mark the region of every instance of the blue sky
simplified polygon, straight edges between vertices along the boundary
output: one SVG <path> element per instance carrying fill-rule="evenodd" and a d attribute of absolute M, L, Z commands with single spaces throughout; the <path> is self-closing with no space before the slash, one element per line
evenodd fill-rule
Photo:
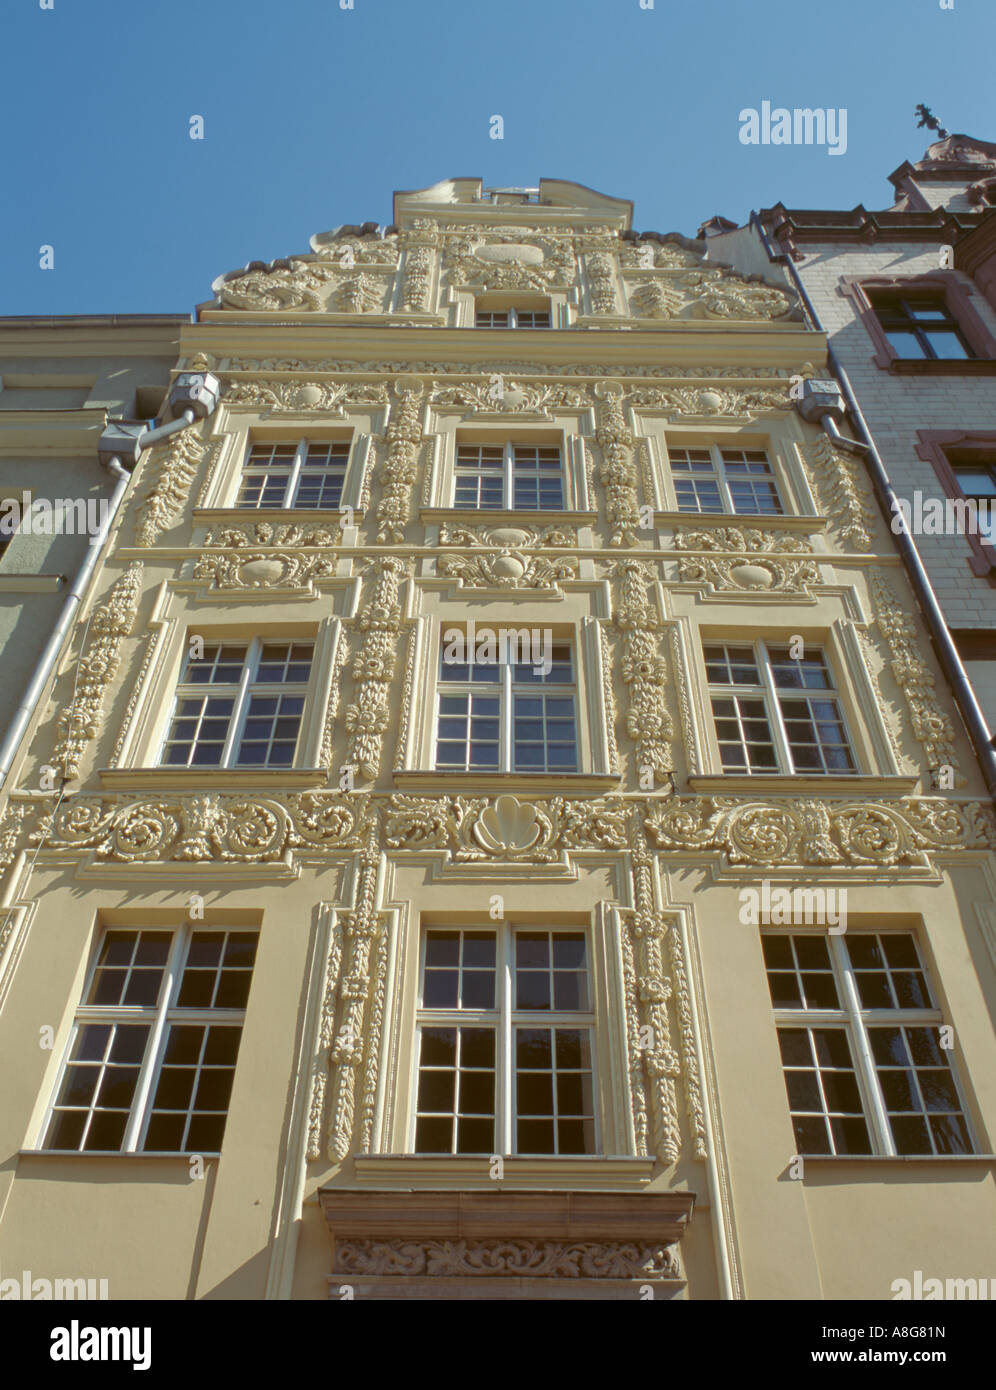
<path fill-rule="evenodd" d="M 913 107 L 926 101 L 949 129 L 996 141 L 991 55 L 996 51 L 995 0 L 957 0 L 945 11 L 936 0 L 655 0 L 651 10 L 634 0 L 354 0 L 352 11 L 331 0 L 41 0 L 1 0 L 0 79 L 5 187 L 0 228 L 0 313 L 186 312 L 209 296 L 212 278 L 246 263 L 306 250 L 309 235 L 346 222 L 391 222 L 391 193 L 456 176 L 481 176 L 487 185 L 535 185 L 541 176 L 571 179 L 635 201 L 635 228 L 693 233 L 714 212 L 742 222 L 753 206 L 887 206 L 889 171 L 921 154 L 932 136 L 915 128 Z M 742 146 L 739 111 L 773 105 L 848 109 L 848 152 L 835 158 L 824 147 Z M 41 245 L 54 247 L 54 270 L 39 269 Z M 204 117 L 205 139 L 188 138 L 192 115 Z M 504 140 L 489 139 L 489 119 L 503 116 Z"/>

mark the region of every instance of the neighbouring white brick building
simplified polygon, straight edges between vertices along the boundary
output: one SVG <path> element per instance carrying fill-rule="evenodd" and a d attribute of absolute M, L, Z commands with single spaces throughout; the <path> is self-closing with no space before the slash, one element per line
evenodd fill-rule
<path fill-rule="evenodd" d="M 890 177 L 895 199 L 883 210 L 790 209 L 780 203 L 761 211 L 747 227 L 733 230 L 719 218 L 706 226 L 710 257 L 758 274 L 770 257 L 781 261 L 787 277 L 800 283 L 846 377 L 897 495 L 910 503 L 913 538 L 990 728 L 996 723 L 996 550 L 980 519 L 979 534 L 959 533 L 941 519 L 946 499 L 984 499 L 996 495 L 996 144 L 943 133 L 917 163 L 904 162 Z"/>

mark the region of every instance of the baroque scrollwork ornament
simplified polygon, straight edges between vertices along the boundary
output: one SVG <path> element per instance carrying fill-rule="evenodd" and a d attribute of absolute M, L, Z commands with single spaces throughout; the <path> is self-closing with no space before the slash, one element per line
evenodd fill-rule
<path fill-rule="evenodd" d="M 417 477 L 417 453 L 422 440 L 422 415 L 423 385 L 416 377 L 402 377 L 393 386 L 394 397 L 385 436 L 387 449 L 381 476 L 381 499 L 377 509 L 378 525 L 378 543 L 399 543 L 403 541 L 409 511 L 411 492 Z"/>
<path fill-rule="evenodd" d="M 205 442 L 188 428 L 171 437 L 168 443 L 151 450 L 147 466 L 156 480 L 138 510 L 136 529 L 136 544 L 142 547 L 153 546 L 159 536 L 181 512 L 186 501 L 191 484 L 204 457 L 206 449 Z"/>
<path fill-rule="evenodd" d="M 956 773 L 959 767 L 955 752 L 953 726 L 938 702 L 934 678 L 923 656 L 912 615 L 902 609 L 881 571 L 873 571 L 869 582 L 876 615 L 876 625 L 884 637 L 889 650 L 891 670 L 907 704 L 915 737 L 923 745 L 929 766 L 935 768 L 946 765 Z"/>
<path fill-rule="evenodd" d="M 680 1155 L 681 1138 L 677 1102 L 677 1083 L 683 1078 L 688 1120 L 696 1157 L 705 1157 L 705 1118 L 692 1020 L 690 994 L 682 939 L 676 918 L 656 908 L 653 879 L 652 857 L 639 823 L 638 813 L 634 813 L 630 837 L 635 908 L 622 912 L 624 923 L 623 950 L 628 1017 L 628 1049 L 638 1147 L 646 1153 L 648 1141 L 660 1162 L 673 1164 Z M 673 1049 L 669 1008 L 676 1009 L 680 1054 Z M 650 1117 L 646 1112 L 647 1088 L 654 1102 Z"/>
<path fill-rule="evenodd" d="M 656 609 L 647 599 L 648 568 L 639 561 L 619 562 L 622 593 L 613 610 L 613 624 L 622 637 L 623 649 L 621 675 L 628 692 L 627 731 L 635 745 L 639 769 L 651 769 L 656 777 L 666 777 L 672 770 L 670 743 L 673 736 L 673 725 L 665 692 L 669 682 L 668 662 L 662 637 L 663 623 Z"/>
<path fill-rule="evenodd" d="M 843 542 L 858 552 L 868 551 L 872 543 L 871 527 L 873 510 L 859 466 L 854 459 L 843 451 L 835 449 L 826 435 L 822 434 L 805 449 L 810 479 L 820 507 L 835 525 Z"/>
<path fill-rule="evenodd" d="M 344 1276 L 457 1277 L 542 1277 L 562 1279 L 678 1279 L 682 1278 L 677 1246 L 608 1241 L 575 1241 L 503 1239 L 405 1240 L 336 1239 L 333 1272 Z"/>
<path fill-rule="evenodd" d="M 277 413 L 317 411 L 344 417 L 346 405 L 384 405 L 387 401 L 387 388 L 378 382 L 338 383 L 322 381 L 244 380 L 228 380 L 224 393 L 225 402 L 234 405 L 253 406 Z"/>
<path fill-rule="evenodd" d="M 363 777 L 373 781 L 378 775 L 384 737 L 390 723 L 389 696 L 397 659 L 398 638 L 401 627 L 401 609 L 399 599 L 399 583 L 408 570 L 405 562 L 395 557 L 388 557 L 372 566 L 375 577 L 371 601 L 362 609 L 355 626 L 364 637 L 353 661 L 352 672 L 356 696 L 345 712 L 345 724 L 349 732 L 348 761 L 358 769 Z"/>
<path fill-rule="evenodd" d="M 612 528 L 611 546 L 636 545 L 636 533 L 640 519 L 637 491 L 637 472 L 633 457 L 634 438 L 626 422 L 623 406 L 624 389 L 619 382 L 606 381 L 595 384 L 594 391 L 600 403 L 597 416 L 596 439 L 601 451 L 600 477 L 606 492 L 606 520 Z"/>
<path fill-rule="evenodd" d="M 143 577 L 143 563 L 134 561 L 112 587 L 106 599 L 96 607 L 90 620 L 87 646 L 79 659 L 72 698 L 58 716 L 59 735 L 51 762 L 68 779 L 79 777 L 80 763 L 87 742 L 97 735 L 105 694 L 118 671 L 124 641 L 131 632 L 141 593 Z"/>
<path fill-rule="evenodd" d="M 929 867 L 931 851 L 996 848 L 996 828 L 991 809 L 975 802 L 963 806 L 943 798 L 912 798 L 894 802 L 845 800 L 821 801 L 814 799 L 744 800 L 728 797 L 675 797 L 651 806 L 645 824 L 657 848 L 681 851 L 720 850 L 732 864 L 769 866 L 836 865 L 887 867 L 902 865 Z"/>
<path fill-rule="evenodd" d="M 436 562 L 438 575 L 455 578 L 460 588 L 513 590 L 526 589 L 559 594 L 561 581 L 577 578 L 578 562 L 568 557 L 547 558 L 514 551 L 506 547 L 494 552 L 477 556 L 441 555 Z"/>
<path fill-rule="evenodd" d="M 283 552 L 265 551 L 259 552 L 243 551 L 235 554 L 205 555 L 193 566 L 192 579 L 209 581 L 212 587 L 221 590 L 295 589 L 303 592 L 309 590 L 316 579 L 327 578 L 335 574 L 336 563 L 334 558 L 317 555 L 300 555 L 289 551 Z"/>
<path fill-rule="evenodd" d="M 256 269 L 239 276 L 215 283 L 222 307 L 245 310 L 313 312 L 324 309 L 328 285 L 336 276 L 331 266 L 310 258 L 291 258 L 285 264 L 269 269 Z"/>
<path fill-rule="evenodd" d="M 149 863 L 176 861 L 277 863 L 296 850 L 304 854 L 340 851 L 356 846 L 371 814 L 369 807 L 336 793 L 316 792 L 273 796 L 224 793 L 108 796 L 79 794 L 63 801 L 56 810 L 46 812 L 30 840 L 43 845 L 46 852 L 90 853 L 110 864 Z"/>
<path fill-rule="evenodd" d="M 785 557 L 800 555 L 808 557 L 811 553 L 808 541 L 790 534 L 776 535 L 751 528 L 724 527 L 719 529 L 677 530 L 673 545 L 678 552 L 699 551 L 708 554 L 681 554 L 677 563 L 680 581 L 700 584 L 709 589 L 725 592 L 807 593 L 811 587 L 819 583 L 819 572 L 812 558 L 795 559 Z"/>
<path fill-rule="evenodd" d="M 338 985 L 338 1021 L 330 1054 L 334 1083 L 328 1128 L 327 1154 L 331 1162 L 343 1161 L 350 1149 L 356 1116 L 358 1075 L 366 1054 L 376 1052 L 381 1040 L 363 1026 L 371 983 L 371 969 L 377 942 L 383 930 L 383 922 L 375 907 L 379 857 L 375 833 L 372 829 L 362 853 L 355 909 L 342 914 L 344 927 L 343 942 L 344 967 Z"/>

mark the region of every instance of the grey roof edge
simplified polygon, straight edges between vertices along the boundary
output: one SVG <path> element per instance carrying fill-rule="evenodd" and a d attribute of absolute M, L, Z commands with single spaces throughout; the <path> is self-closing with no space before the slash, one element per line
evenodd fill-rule
<path fill-rule="evenodd" d="M 184 326 L 194 322 L 193 314 L 111 314 L 62 315 L 0 315 L 0 328 L 65 327 L 149 327 Z"/>

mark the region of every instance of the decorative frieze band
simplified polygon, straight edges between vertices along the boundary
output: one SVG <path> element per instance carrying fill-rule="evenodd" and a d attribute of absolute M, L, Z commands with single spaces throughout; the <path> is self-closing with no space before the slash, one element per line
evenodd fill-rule
<path fill-rule="evenodd" d="M 933 852 L 996 849 L 996 819 L 989 802 L 953 800 L 942 796 L 891 799 L 679 796 L 543 797 L 383 794 L 301 793 L 77 793 L 63 800 L 56 811 L 43 799 L 9 801 L 0 824 L 0 870 L 9 866 L 20 848 L 43 840 L 45 855 L 76 857 L 91 854 L 108 864 L 148 864 L 185 861 L 273 864 L 293 858 L 292 852 L 337 857 L 358 847 L 369 825 L 379 820 L 384 845 L 394 853 L 437 851 L 462 864 L 550 863 L 573 851 L 623 853 L 632 847 L 630 812 L 636 807 L 656 849 L 675 853 L 713 851 L 735 865 L 796 867 L 802 865 L 928 866 Z"/>
<path fill-rule="evenodd" d="M 330 793 L 282 793 L 272 796 L 235 793 L 165 794 L 156 796 L 120 795 L 80 795 L 64 800 L 54 812 L 43 807 L 40 822 L 30 837 L 32 843 L 43 843 L 46 853 L 61 852 L 76 854 L 86 851 L 107 862 L 121 864 L 179 861 L 269 863 L 282 861 L 290 850 L 338 852 L 356 847 L 372 812 L 368 801 Z"/>
<path fill-rule="evenodd" d="M 991 806 L 982 802 L 958 803 L 939 797 L 909 798 L 898 801 L 871 800 L 743 799 L 728 797 L 675 797 L 652 805 L 644 824 L 660 850 L 688 851 L 719 850 L 733 864 L 777 866 L 850 864 L 883 867 L 902 865 L 928 866 L 930 851 L 996 848 L 996 827 Z"/>
<path fill-rule="evenodd" d="M 657 1245 L 612 1241 L 563 1241 L 502 1238 L 486 1240 L 405 1240 L 339 1239 L 335 1240 L 333 1272 L 338 1275 L 368 1276 L 507 1277 L 541 1277 L 563 1279 L 682 1279 L 677 1245 Z"/>
<path fill-rule="evenodd" d="M 724 593 L 770 593 L 793 594 L 808 593 L 811 587 L 819 583 L 819 572 L 811 554 L 811 546 L 808 539 L 790 534 L 776 534 L 747 527 L 727 526 L 722 528 L 695 530 L 677 529 L 674 538 L 674 549 L 679 552 L 708 552 L 692 554 L 681 553 L 678 560 L 678 576 L 682 582 L 700 584 L 707 589 Z M 785 558 L 786 554 L 806 556 L 801 559 Z"/>

